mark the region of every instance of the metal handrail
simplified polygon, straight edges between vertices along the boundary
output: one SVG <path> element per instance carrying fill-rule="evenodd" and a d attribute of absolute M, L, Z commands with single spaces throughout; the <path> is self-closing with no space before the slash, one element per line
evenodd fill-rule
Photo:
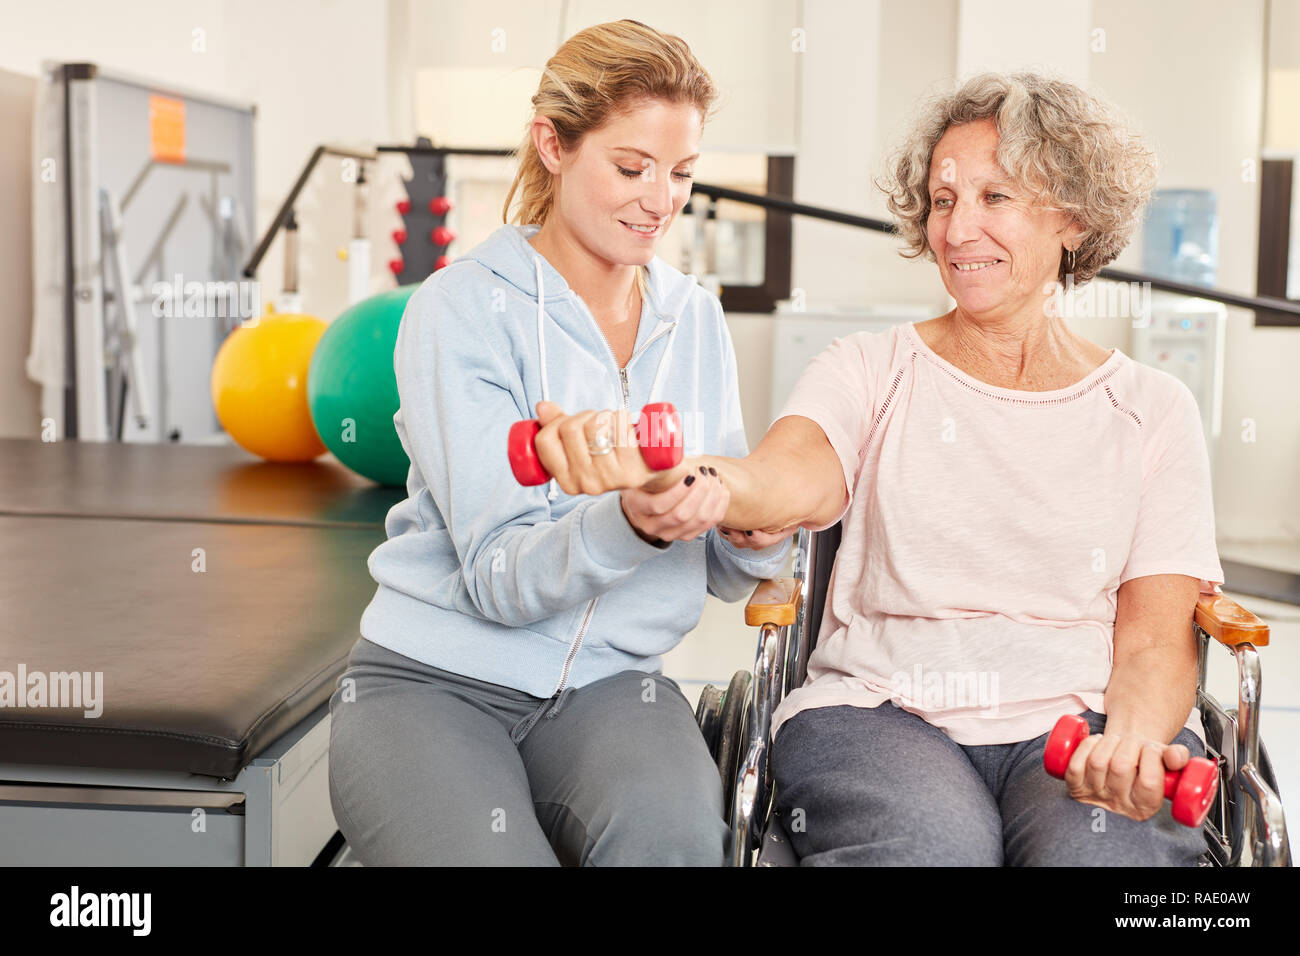
<path fill-rule="evenodd" d="M 1274 297 L 1245 295 L 1177 281 L 1154 275 L 1104 267 L 1098 273 L 1098 278 L 1119 282 L 1149 283 L 1151 288 L 1244 308 L 1282 313 L 1300 318 L 1300 302 Z M 751 193 L 697 182 L 692 191 L 712 198 L 758 206 L 767 209 L 884 233 L 896 234 L 895 227 L 888 221 L 800 203 L 784 198 Z"/>
<path fill-rule="evenodd" d="M 243 271 L 245 278 L 252 278 L 278 232 L 291 221 L 294 204 L 319 161 L 326 155 L 374 161 L 382 153 L 402 153 L 420 155 L 459 155 L 508 157 L 516 154 L 514 150 L 498 149 L 442 147 L 430 145 L 378 145 L 370 152 L 322 145 L 315 149 Z M 890 234 L 896 234 L 895 225 L 885 220 L 797 202 L 785 198 L 754 193 L 706 183 L 697 182 L 692 185 L 692 196 L 698 194 L 714 200 L 723 200 L 756 206 L 765 209 Z M 1295 317 L 1300 326 L 1300 302 L 1274 297 L 1245 295 L 1176 281 L 1150 274 L 1103 267 L 1097 275 L 1101 279 L 1119 282 L 1149 283 L 1150 288 L 1254 310 L 1280 313 Z"/>
<path fill-rule="evenodd" d="M 497 149 L 457 148 L 414 145 L 377 145 L 373 151 L 356 150 L 322 144 L 313 151 L 243 271 L 244 278 L 254 278 L 258 267 L 265 256 L 279 231 L 291 223 L 295 203 L 320 160 L 327 155 L 366 161 L 378 160 L 379 154 L 400 152 L 409 154 L 480 155 L 509 156 L 514 151 Z"/>

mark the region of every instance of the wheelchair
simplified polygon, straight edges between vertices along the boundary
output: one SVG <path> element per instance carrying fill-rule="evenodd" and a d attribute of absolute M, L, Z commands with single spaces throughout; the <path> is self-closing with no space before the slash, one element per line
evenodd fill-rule
<path fill-rule="evenodd" d="M 771 716 L 784 697 L 804 683 L 809 655 L 815 647 L 842 529 L 839 524 L 820 532 L 798 531 L 793 577 L 761 581 L 745 609 L 746 625 L 760 628 L 754 672 L 738 671 L 724 690 L 709 684 L 702 692 L 696 711 L 697 722 L 719 769 L 723 785 L 724 815 L 731 827 L 731 866 L 793 866 L 799 864 L 784 824 L 776 811 L 769 761 Z M 1193 628 L 1198 639 L 1199 663 L 1197 702 L 1206 736 L 1208 758 L 1216 760 L 1220 768 L 1218 793 L 1203 826 L 1207 847 L 1201 866 L 1289 866 L 1291 862 L 1283 810 L 1272 765 L 1258 733 L 1261 669 L 1256 648 L 1268 644 L 1270 628 L 1260 619 L 1223 595 L 1202 595 L 1195 610 Z M 1225 646 L 1236 658 L 1238 706 L 1226 710 L 1206 690 L 1207 656 L 1212 642 Z"/>

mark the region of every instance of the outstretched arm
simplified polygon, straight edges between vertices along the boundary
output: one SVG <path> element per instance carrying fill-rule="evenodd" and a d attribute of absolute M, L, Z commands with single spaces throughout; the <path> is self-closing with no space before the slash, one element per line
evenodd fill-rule
<path fill-rule="evenodd" d="M 663 472 L 650 472 L 613 411 L 604 416 L 585 411 L 568 416 L 554 406 L 539 407 L 539 419 L 545 424 L 535 443 L 540 460 L 568 494 L 602 494 L 608 491 L 638 488 L 655 493 L 673 485 L 702 466 L 714 469 L 731 494 L 722 525 L 731 529 L 775 532 L 799 525 L 815 527 L 830 523 L 843 509 L 848 493 L 840 460 L 819 424 L 800 416 L 787 416 L 777 421 L 750 455 L 744 458 L 705 455 L 686 458 L 677 468 Z M 587 446 L 600 430 L 614 433 L 616 453 L 591 459 Z"/>
<path fill-rule="evenodd" d="M 779 533 L 800 525 L 816 530 L 831 525 L 847 508 L 863 442 L 867 441 L 878 399 L 877 378 L 887 338 L 863 333 L 836 340 L 807 366 L 785 406 L 788 412 L 775 422 L 754 451 L 746 456 L 704 456 L 685 460 L 679 468 L 658 476 L 646 467 L 626 422 L 615 421 L 616 412 L 564 415 L 553 405 L 554 419 L 538 411 L 544 427 L 535 441 L 539 457 L 567 493 L 574 494 L 643 487 L 649 490 L 669 486 L 702 465 L 715 469 L 731 496 L 719 526 L 743 531 Z M 617 452 L 592 459 L 586 448 L 600 431 L 613 434 Z"/>
<path fill-rule="evenodd" d="M 839 459 L 821 427 L 809 419 L 799 416 L 787 416 L 774 423 L 753 453 L 742 459 L 700 456 L 699 463 L 716 469 L 730 491 L 730 503 L 722 523 L 727 527 L 740 530 L 759 530 L 775 533 L 799 525 L 818 527 L 831 522 L 843 509 L 848 493 Z"/>

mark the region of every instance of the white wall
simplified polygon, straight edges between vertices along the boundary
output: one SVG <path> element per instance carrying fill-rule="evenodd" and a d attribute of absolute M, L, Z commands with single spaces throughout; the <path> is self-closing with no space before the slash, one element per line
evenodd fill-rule
<path fill-rule="evenodd" d="M 699 3 L 692 0 L 539 0 L 525 4 L 506 0 L 479 0 L 473 3 L 427 3 L 405 0 L 408 24 L 406 56 L 414 68 L 471 69 L 503 74 L 522 69 L 539 71 L 565 38 L 590 25 L 626 18 L 638 20 L 662 32 L 683 37 L 722 91 L 720 111 L 707 130 L 707 148 L 715 150 L 789 150 L 794 144 L 794 97 L 796 62 L 789 45 L 795 7 L 792 0 Z M 515 146 L 531 114 L 526 98 L 512 109 L 517 117 L 515 131 L 502 141 L 457 144 Z M 457 139 L 473 135 L 475 128 L 451 125 L 439 131 Z M 447 86 L 447 96 L 465 97 L 473 88 Z"/>
<path fill-rule="evenodd" d="M 800 58 L 800 117 L 796 163 L 796 198 L 805 203 L 829 207 L 881 219 L 888 219 L 884 193 L 874 185 L 918 100 L 951 84 L 956 33 L 956 0 L 868 0 L 852 3 L 841 0 L 806 0 L 802 5 L 808 50 Z M 899 258 L 900 243 L 883 234 L 804 219 L 794 220 L 793 286 L 803 290 L 807 309 L 814 312 L 824 305 L 859 306 L 893 303 L 941 305 L 947 296 L 931 265 Z"/>
<path fill-rule="evenodd" d="M 1268 72 L 1268 96 L 1265 141 L 1265 148 L 1292 156 L 1300 154 L 1300 0 L 1270 0 L 1267 14 L 1269 39 L 1267 60 Z"/>
<path fill-rule="evenodd" d="M 982 71 L 1008 72 L 1045 69 L 1075 83 L 1086 83 L 1088 78 L 1091 0 L 1072 0 L 1068 3 L 1044 4 L 1038 0 L 961 0 L 958 6 L 958 33 L 957 74 L 961 79 Z"/>

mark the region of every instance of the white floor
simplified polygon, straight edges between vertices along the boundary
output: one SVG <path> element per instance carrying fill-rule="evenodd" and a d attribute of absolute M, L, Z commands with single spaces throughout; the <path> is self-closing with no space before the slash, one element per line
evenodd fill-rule
<path fill-rule="evenodd" d="M 1224 591 L 1231 598 L 1270 624 L 1271 644 L 1260 649 L 1262 675 L 1260 731 L 1274 766 L 1289 827 L 1300 826 L 1300 607 Z M 699 625 L 664 659 L 665 674 L 677 681 L 693 706 L 706 683 L 725 688 L 735 670 L 753 670 L 758 631 L 744 625 L 743 602 L 730 605 L 710 597 Z M 1220 547 L 1221 558 L 1254 562 L 1300 573 L 1300 545 L 1234 545 Z M 1216 644 L 1209 663 L 1208 689 L 1225 708 L 1236 707 L 1235 663 L 1230 652 Z M 1300 845 L 1293 835 L 1292 847 Z"/>

